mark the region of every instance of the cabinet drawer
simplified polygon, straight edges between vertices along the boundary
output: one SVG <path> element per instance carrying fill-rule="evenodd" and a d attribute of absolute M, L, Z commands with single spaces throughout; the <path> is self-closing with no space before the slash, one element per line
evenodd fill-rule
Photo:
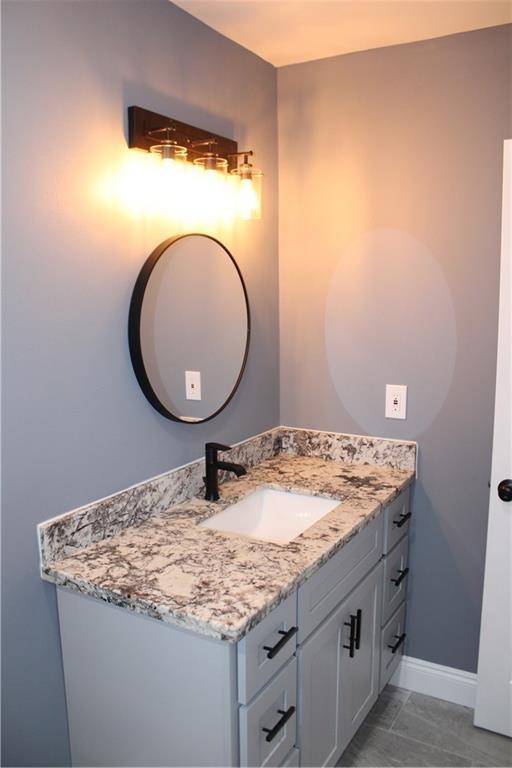
<path fill-rule="evenodd" d="M 246 705 L 253 697 L 288 660 L 293 654 L 296 647 L 297 627 L 296 594 L 295 592 L 282 602 L 238 643 L 238 674 L 239 702 Z"/>
<path fill-rule="evenodd" d="M 285 667 L 260 693 L 248 706 L 241 706 L 239 711 L 240 727 L 240 766 L 279 766 L 294 746 L 296 739 L 296 680 L 297 668 L 296 660 L 294 657 Z"/>
<path fill-rule="evenodd" d="M 406 607 L 404 602 L 402 604 L 382 630 L 381 637 L 381 656 L 380 677 L 379 694 L 390 679 L 402 658 L 405 638 L 405 623 Z"/>
<path fill-rule="evenodd" d="M 298 642 L 302 643 L 321 622 L 348 594 L 379 560 L 382 554 L 383 524 L 383 515 L 381 514 L 360 531 L 308 580 L 298 589 Z"/>
<path fill-rule="evenodd" d="M 384 559 L 384 582 L 383 601 L 382 626 L 386 623 L 398 607 L 405 599 L 408 577 L 408 557 L 409 539 L 406 535 Z"/>
<path fill-rule="evenodd" d="M 409 530 L 410 508 L 410 489 L 408 488 L 385 508 L 384 539 L 384 554 L 389 553 L 398 542 Z"/>

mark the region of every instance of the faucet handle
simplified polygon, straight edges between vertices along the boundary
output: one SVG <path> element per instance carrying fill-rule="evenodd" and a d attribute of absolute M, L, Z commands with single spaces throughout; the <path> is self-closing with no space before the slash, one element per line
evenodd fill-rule
<path fill-rule="evenodd" d="M 227 451 L 231 450 L 231 446 L 227 446 L 216 442 L 209 442 L 205 444 L 205 454 L 207 460 L 216 460 L 218 450 L 219 451 Z"/>

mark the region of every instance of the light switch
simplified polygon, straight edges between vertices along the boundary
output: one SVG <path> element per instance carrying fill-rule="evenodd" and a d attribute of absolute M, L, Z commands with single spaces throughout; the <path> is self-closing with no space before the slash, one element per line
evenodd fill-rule
<path fill-rule="evenodd" d="M 200 371 L 185 371 L 185 377 L 186 399 L 189 400 L 201 400 L 201 375 Z"/>
<path fill-rule="evenodd" d="M 407 393 L 407 385 L 386 385 L 385 418 L 406 419 Z"/>

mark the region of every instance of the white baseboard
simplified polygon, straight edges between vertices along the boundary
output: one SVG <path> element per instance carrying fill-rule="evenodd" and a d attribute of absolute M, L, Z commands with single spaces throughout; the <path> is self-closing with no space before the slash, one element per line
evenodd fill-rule
<path fill-rule="evenodd" d="M 451 702 L 474 708 L 476 693 L 476 674 L 448 667 L 408 656 L 403 656 L 401 662 L 390 681 L 392 685 L 435 697 Z"/>

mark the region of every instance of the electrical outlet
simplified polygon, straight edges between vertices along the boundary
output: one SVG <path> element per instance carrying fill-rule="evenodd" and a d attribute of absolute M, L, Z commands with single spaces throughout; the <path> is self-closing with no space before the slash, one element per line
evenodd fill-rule
<path fill-rule="evenodd" d="M 186 400 L 201 400 L 201 375 L 200 371 L 185 371 L 185 380 Z"/>
<path fill-rule="evenodd" d="M 407 385 L 386 385 L 385 418 L 406 419 L 407 393 Z"/>

